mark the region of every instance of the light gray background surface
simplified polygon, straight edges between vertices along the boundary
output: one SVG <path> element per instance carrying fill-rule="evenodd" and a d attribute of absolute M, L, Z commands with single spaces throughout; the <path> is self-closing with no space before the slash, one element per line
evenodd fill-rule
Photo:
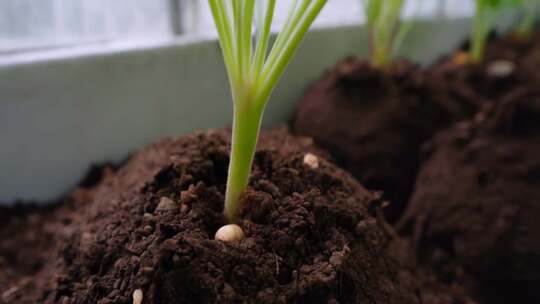
<path fill-rule="evenodd" d="M 50 201 L 69 191 L 82 177 L 91 164 L 108 161 L 120 161 L 130 153 L 163 136 L 178 136 L 195 130 L 222 127 L 231 123 L 231 101 L 226 77 L 218 45 L 212 35 L 207 38 L 185 36 L 170 42 L 126 48 L 112 45 L 106 49 L 96 48 L 71 49 L 65 54 L 54 53 L 51 57 L 25 55 L 4 61 L 0 57 L 0 202 L 12 202 L 16 200 Z M 284 77 L 273 95 L 265 115 L 264 124 L 268 126 L 287 121 L 306 87 L 338 60 L 349 55 L 366 57 L 368 52 L 366 30 L 360 26 L 342 26 L 333 28 L 317 28 L 309 33 Z M 435 22 L 421 21 L 413 30 L 401 51 L 402 55 L 425 64 L 452 50 L 467 37 L 471 20 L 460 18 Z"/>

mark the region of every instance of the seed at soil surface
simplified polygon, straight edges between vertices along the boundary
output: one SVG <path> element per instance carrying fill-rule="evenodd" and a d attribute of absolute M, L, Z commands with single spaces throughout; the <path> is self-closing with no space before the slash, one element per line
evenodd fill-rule
<path fill-rule="evenodd" d="M 218 230 L 215 235 L 215 239 L 220 241 L 227 242 L 239 241 L 245 238 L 245 235 L 242 229 L 242 228 L 237 225 L 233 224 L 229 224 L 224 226 L 219 229 Z"/>
<path fill-rule="evenodd" d="M 132 296 L 133 300 L 133 304 L 142 304 L 143 298 L 143 293 L 141 289 L 138 289 L 134 291 Z"/>
<path fill-rule="evenodd" d="M 162 197 L 156 209 L 156 212 L 164 212 L 172 210 L 175 208 L 175 203 L 170 199 L 166 197 Z"/>
<path fill-rule="evenodd" d="M 319 164 L 319 162 L 318 157 L 311 153 L 307 153 L 306 155 L 305 153 L 303 160 L 304 164 L 305 164 L 314 169 L 318 168 Z"/>
<path fill-rule="evenodd" d="M 488 76 L 494 77 L 501 78 L 507 77 L 513 73 L 515 69 L 515 65 L 512 61 L 504 60 L 497 60 L 488 65 L 487 72 Z"/>

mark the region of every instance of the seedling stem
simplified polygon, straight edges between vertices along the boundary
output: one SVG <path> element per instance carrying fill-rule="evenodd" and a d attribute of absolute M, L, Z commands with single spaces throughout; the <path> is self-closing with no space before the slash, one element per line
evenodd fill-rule
<path fill-rule="evenodd" d="M 370 37 L 371 61 L 373 65 L 380 68 L 389 64 L 395 51 L 405 34 L 410 30 L 410 26 L 402 26 L 401 18 L 401 14 L 405 1 L 403 0 L 365 0 L 364 4 L 367 20 L 367 24 Z"/>
<path fill-rule="evenodd" d="M 493 27 L 495 21 L 504 8 L 513 7 L 522 5 L 525 0 L 476 0 L 476 12 L 473 23 L 472 44 L 470 53 L 471 61 L 474 63 L 479 63 L 483 61 L 487 42 L 489 34 Z"/>
<path fill-rule="evenodd" d="M 240 198 L 248 183 L 261 123 L 263 112 L 271 94 L 310 26 L 325 4 L 327 0 L 291 0 L 291 7 L 285 24 L 269 51 L 271 26 L 277 0 L 209 0 L 210 5 L 217 30 L 231 88 L 231 92 L 233 99 L 233 125 L 231 145 L 231 157 L 229 167 L 224 213 L 232 223 L 237 221 L 240 207 Z M 255 41 L 253 43 L 252 26 L 255 22 Z M 259 14 L 255 14 L 256 8 L 261 8 Z M 256 2 L 263 7 L 256 7 Z"/>

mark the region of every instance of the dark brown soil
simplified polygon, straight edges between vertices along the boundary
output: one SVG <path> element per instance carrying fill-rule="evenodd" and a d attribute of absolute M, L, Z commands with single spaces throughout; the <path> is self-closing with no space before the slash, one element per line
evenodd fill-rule
<path fill-rule="evenodd" d="M 474 287 L 486 303 L 540 303 L 540 95 L 540 91 L 532 92 L 522 90 L 511 93 L 501 100 L 493 110 L 478 115 L 474 121 L 462 123 L 439 134 L 426 148 L 415 192 L 405 216 L 400 225 L 405 230 L 412 228 L 422 261 L 436 269 L 447 282 L 463 280 L 468 272 L 477 280 Z"/>
<path fill-rule="evenodd" d="M 476 113 L 484 110 L 492 105 L 494 101 L 521 82 L 516 73 L 516 68 L 514 63 L 510 63 L 513 67 L 511 72 L 507 73 L 490 76 L 488 71 L 492 65 L 490 64 L 456 64 L 454 59 L 446 59 L 431 67 L 427 72 L 428 76 L 437 86 L 439 90 L 457 102 L 471 105 L 472 113 Z M 460 52 L 454 56 L 461 56 Z M 463 118 L 469 118 L 472 116 L 464 116 Z"/>
<path fill-rule="evenodd" d="M 496 60 L 503 59 L 510 60 L 514 62 L 520 62 L 521 59 L 532 51 L 537 45 L 539 36 L 535 35 L 531 37 L 521 37 L 516 34 L 510 34 L 508 35 L 499 37 L 495 36 L 488 42 L 488 46 L 486 50 L 486 61 L 490 62 Z"/>
<path fill-rule="evenodd" d="M 383 202 L 379 195 L 365 190 L 348 175 L 328 162 L 312 147 L 310 139 L 290 137 L 284 129 L 265 134 L 256 155 L 251 183 L 243 198 L 245 205 L 243 227 L 247 236 L 245 240 L 228 244 L 213 240 L 214 232 L 226 222 L 222 214 L 224 189 L 228 159 L 228 132 L 218 131 L 197 134 L 177 139 L 165 139 L 144 149 L 117 171 L 106 170 L 97 186 L 75 190 L 63 204 L 51 210 L 13 217 L 0 231 L 0 303 L 130 303 L 135 290 L 142 289 L 145 303 L 403 303 L 464 303 L 466 298 L 454 287 L 448 288 L 436 282 L 432 276 L 415 268 L 406 245 L 398 239 L 382 218 L 380 209 Z M 318 166 L 313 167 L 302 161 L 308 150 L 318 155 Z"/>
<path fill-rule="evenodd" d="M 44 271 L 44 265 L 47 260 L 53 261 L 57 258 L 54 252 L 57 224 L 50 225 L 51 215 L 57 206 L 40 207 L 33 205 L 19 204 L 11 208 L 3 207 L 0 211 L 1 216 L 0 227 L 0 303 L 17 303 L 17 301 L 11 301 L 11 296 L 19 291 L 19 287 L 28 290 L 44 288 L 44 285 L 48 283 L 41 280 L 34 280 L 34 275 L 43 272 L 50 274 L 51 267 Z"/>
<path fill-rule="evenodd" d="M 487 51 L 486 57 L 488 62 L 492 62 L 496 60 L 504 59 L 516 63 L 517 69 L 517 73 L 521 75 L 522 79 L 532 80 L 536 83 L 540 83 L 540 74 L 538 71 L 538 67 L 540 67 L 540 33 L 536 33 L 530 37 L 521 37 L 513 34 L 495 39 L 491 41 Z"/>
<path fill-rule="evenodd" d="M 532 83 L 540 83 L 538 68 L 540 64 L 540 45 L 537 45 L 536 36 L 530 39 L 520 38 L 514 35 L 510 35 L 503 37 L 493 37 L 488 43 L 483 63 L 475 64 L 460 62 L 460 58 L 466 58 L 464 51 L 470 48 L 466 43 L 462 49 L 457 51 L 451 56 L 443 58 L 429 69 L 429 76 L 435 83 L 443 84 L 443 89 L 453 98 L 465 103 L 475 104 L 479 111 L 491 106 L 510 91 L 523 88 L 529 88 Z"/>
<path fill-rule="evenodd" d="M 401 214 L 411 193 L 418 167 L 418 157 L 421 144 L 442 128 L 461 118 L 473 115 L 478 109 L 475 99 L 465 98 L 458 99 L 448 93 L 444 81 L 438 78 L 434 81 L 416 66 L 404 61 L 396 62 L 384 70 L 375 69 L 367 62 L 349 58 L 340 62 L 309 88 L 298 108 L 292 123 L 294 133 L 313 137 L 317 143 L 328 149 L 337 160 L 338 164 L 350 171 L 361 183 L 370 189 L 383 190 L 391 203 L 386 212 L 391 221 L 396 220 Z"/>
<path fill-rule="evenodd" d="M 422 70 L 407 62 L 398 61 L 381 71 L 373 68 L 366 62 L 349 58 L 341 61 L 308 89 L 292 121 L 293 131 L 298 134 L 313 137 L 317 143 L 330 151 L 340 165 L 348 170 L 368 189 L 383 190 L 391 205 L 386 210 L 387 217 L 392 223 L 400 217 L 409 200 L 418 170 L 418 159 L 421 145 L 440 130 L 458 121 L 472 118 L 476 113 L 488 110 L 502 97 L 512 91 L 516 91 L 540 85 L 540 51 L 539 36 L 535 35 L 532 39 L 524 39 L 512 35 L 505 37 L 492 39 L 487 50 L 485 61 L 481 64 L 462 64 L 458 59 L 463 54 L 460 50 L 453 56 L 444 58 L 428 69 Z"/>

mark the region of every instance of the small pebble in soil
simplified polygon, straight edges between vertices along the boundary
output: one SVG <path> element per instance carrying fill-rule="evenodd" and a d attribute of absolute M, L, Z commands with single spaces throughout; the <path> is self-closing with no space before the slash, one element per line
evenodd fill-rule
<path fill-rule="evenodd" d="M 154 216 L 152 214 L 148 213 L 144 213 L 143 218 L 144 221 L 148 223 L 153 223 L 154 221 Z"/>
<path fill-rule="evenodd" d="M 489 64 L 487 71 L 488 76 L 499 78 L 504 78 L 509 76 L 513 73 L 515 69 L 515 65 L 512 61 L 504 60 L 496 60 Z"/>
<path fill-rule="evenodd" d="M 319 164 L 319 162 L 318 157 L 311 153 L 307 153 L 306 155 L 305 153 L 303 160 L 304 164 L 305 164 L 314 169 L 318 168 Z"/>
<path fill-rule="evenodd" d="M 143 302 L 143 293 L 141 289 L 136 289 L 133 293 L 132 297 L 133 299 L 133 304 L 142 304 Z"/>
<path fill-rule="evenodd" d="M 166 197 L 162 197 L 156 209 L 156 212 L 166 212 L 174 209 L 175 207 L 175 203 L 170 199 Z"/>
<path fill-rule="evenodd" d="M 215 239 L 220 241 L 227 242 L 239 241 L 245 238 L 245 235 L 241 227 L 235 224 L 231 224 L 223 226 L 216 232 L 215 237 Z"/>

